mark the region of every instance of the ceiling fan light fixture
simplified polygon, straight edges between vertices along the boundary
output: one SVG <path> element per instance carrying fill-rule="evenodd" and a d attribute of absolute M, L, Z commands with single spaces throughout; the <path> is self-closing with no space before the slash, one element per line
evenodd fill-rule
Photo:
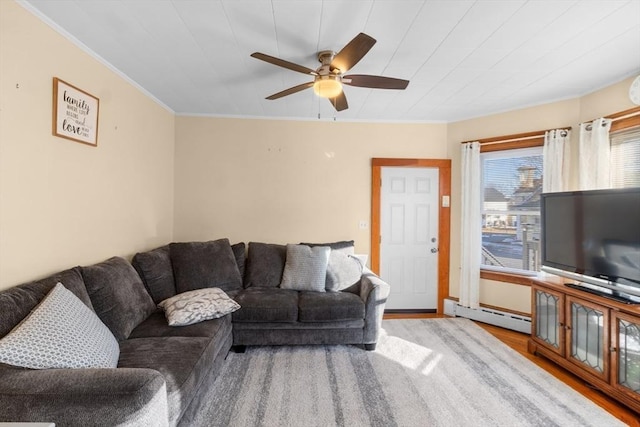
<path fill-rule="evenodd" d="M 339 76 L 318 76 L 315 81 L 313 85 L 313 89 L 315 94 L 320 97 L 325 98 L 333 98 L 339 95 L 342 91 L 342 84 L 339 79 Z"/>

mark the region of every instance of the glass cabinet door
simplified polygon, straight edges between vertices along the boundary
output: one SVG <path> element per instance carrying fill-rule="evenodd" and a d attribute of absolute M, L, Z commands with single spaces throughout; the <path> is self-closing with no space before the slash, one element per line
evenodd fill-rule
<path fill-rule="evenodd" d="M 608 368 L 609 360 L 609 334 L 608 330 L 609 320 L 609 310 L 605 307 L 568 296 L 567 297 L 567 358 L 602 379 L 608 382 L 609 374 Z"/>
<path fill-rule="evenodd" d="M 533 287 L 533 297 L 535 310 L 534 323 L 534 336 L 536 341 L 541 344 L 559 354 L 563 356 L 564 348 L 564 295 L 544 289 Z"/>
<path fill-rule="evenodd" d="M 636 399 L 640 399 L 640 319 L 621 313 L 614 312 L 612 326 L 612 348 L 614 351 L 613 362 L 614 386 L 624 393 L 630 395 Z"/>

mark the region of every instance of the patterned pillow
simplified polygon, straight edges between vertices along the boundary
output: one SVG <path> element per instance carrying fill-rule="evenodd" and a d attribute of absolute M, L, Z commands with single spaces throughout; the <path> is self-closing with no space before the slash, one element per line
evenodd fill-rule
<path fill-rule="evenodd" d="M 205 320 L 216 319 L 240 309 L 240 305 L 228 296 L 225 292 L 218 288 L 202 288 L 178 294 L 161 302 L 158 306 L 164 310 L 169 326 L 183 326 L 197 323 Z"/>
<path fill-rule="evenodd" d="M 77 297 L 59 282 L 29 315 L 7 335 L 0 340 L 0 362 L 11 365 L 34 369 L 71 368 L 115 368 L 118 362 L 119 346 L 114 336 L 94 312 L 90 309 Z"/>
<path fill-rule="evenodd" d="M 325 292 L 325 286 L 327 267 L 331 250 L 329 247 L 324 247 L 320 246 L 312 247 L 305 245 L 298 245 L 288 244 L 287 249 L 286 262 L 280 287 L 284 289 L 290 289 L 302 291 L 308 291 Z"/>

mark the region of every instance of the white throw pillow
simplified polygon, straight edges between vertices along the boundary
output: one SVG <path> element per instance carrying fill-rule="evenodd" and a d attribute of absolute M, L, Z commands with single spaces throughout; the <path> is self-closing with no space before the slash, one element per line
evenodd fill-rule
<path fill-rule="evenodd" d="M 240 305 L 219 288 L 203 288 L 181 293 L 160 302 L 157 306 L 165 310 L 165 315 L 170 326 L 183 326 L 198 323 L 203 321 L 222 317 L 239 309 Z"/>
<path fill-rule="evenodd" d="M 327 270 L 325 287 L 327 292 L 337 292 L 346 289 L 359 282 L 361 278 L 363 270 L 363 265 L 358 257 L 341 252 L 337 250 L 332 250 L 329 259 Z"/>
<path fill-rule="evenodd" d="M 309 291 L 324 292 L 328 262 L 331 251 L 330 247 L 320 246 L 311 247 L 306 245 L 301 245 L 287 244 L 287 248 L 286 261 L 280 288 L 297 290 L 302 291 Z"/>
<path fill-rule="evenodd" d="M 82 301 L 59 282 L 29 315 L 8 334 L 0 340 L 0 363 L 34 369 L 71 368 L 115 368 L 118 362 L 119 352 L 118 342 L 110 331 L 92 310 L 87 307 Z"/>

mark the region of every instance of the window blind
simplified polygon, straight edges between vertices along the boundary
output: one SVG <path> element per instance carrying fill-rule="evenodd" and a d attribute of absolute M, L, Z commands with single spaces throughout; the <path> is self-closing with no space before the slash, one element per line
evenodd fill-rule
<path fill-rule="evenodd" d="M 612 133 L 610 137 L 611 141 L 611 184 L 613 188 L 636 187 L 640 187 L 640 127 L 633 128 Z"/>

